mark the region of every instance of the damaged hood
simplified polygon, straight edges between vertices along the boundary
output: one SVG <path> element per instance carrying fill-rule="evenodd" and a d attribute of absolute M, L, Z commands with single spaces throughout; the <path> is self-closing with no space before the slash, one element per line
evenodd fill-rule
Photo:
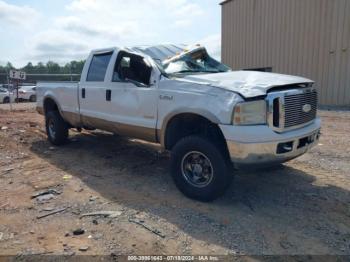
<path fill-rule="evenodd" d="M 273 73 L 259 72 L 253 71 L 233 71 L 235 72 L 216 73 L 200 75 L 188 75 L 182 78 L 177 79 L 181 81 L 186 81 L 207 85 L 218 87 L 238 93 L 246 98 L 250 98 L 265 95 L 267 94 L 268 90 L 274 87 L 305 83 L 313 83 L 313 81 L 302 77 L 293 76 Z"/>

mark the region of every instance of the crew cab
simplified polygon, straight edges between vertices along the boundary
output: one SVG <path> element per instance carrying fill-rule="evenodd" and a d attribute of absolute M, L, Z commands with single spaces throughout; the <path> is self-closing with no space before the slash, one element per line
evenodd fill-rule
<path fill-rule="evenodd" d="M 69 82 L 39 82 L 37 86 L 37 111 L 45 116 L 48 140 L 55 145 L 67 143 L 69 128 L 99 129 L 160 144 L 163 149 L 171 152 L 171 173 L 176 185 L 186 196 L 203 201 L 210 201 L 220 196 L 228 187 L 233 176 L 235 167 L 265 165 L 284 162 L 304 154 L 319 140 L 321 123 L 317 115 L 317 93 L 311 80 L 301 77 L 271 73 L 248 71 L 233 71 L 228 67 L 212 58 L 202 46 L 161 45 L 126 48 L 109 48 L 92 51 L 86 61 L 79 83 Z"/>

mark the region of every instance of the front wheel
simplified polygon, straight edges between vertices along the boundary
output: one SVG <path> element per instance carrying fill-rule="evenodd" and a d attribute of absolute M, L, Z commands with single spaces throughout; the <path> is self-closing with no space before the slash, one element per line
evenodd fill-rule
<path fill-rule="evenodd" d="M 196 136 L 192 136 L 181 139 L 175 146 L 172 153 L 171 169 L 173 178 L 176 185 L 183 194 L 191 198 L 203 201 L 211 201 L 217 198 L 223 194 L 229 186 L 233 176 L 232 172 L 232 165 L 227 156 L 222 150 L 208 139 Z"/>
<path fill-rule="evenodd" d="M 48 138 L 48 139 L 52 144 L 57 145 L 61 145 L 67 142 L 68 136 L 69 131 L 67 123 L 63 119 L 58 111 L 51 111 L 46 114 L 46 130 Z"/>

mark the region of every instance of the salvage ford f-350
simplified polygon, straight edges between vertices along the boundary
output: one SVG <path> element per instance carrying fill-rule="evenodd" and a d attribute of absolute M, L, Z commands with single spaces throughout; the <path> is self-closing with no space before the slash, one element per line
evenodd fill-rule
<path fill-rule="evenodd" d="M 48 140 L 55 145 L 61 145 L 67 141 L 69 128 L 99 129 L 152 142 L 160 143 L 163 149 L 171 152 L 171 172 L 176 185 L 187 196 L 204 201 L 210 201 L 221 195 L 229 185 L 233 174 L 233 167 L 253 165 L 280 163 L 290 160 L 303 154 L 318 142 L 320 131 L 320 120 L 317 116 L 317 93 L 311 80 L 300 77 L 270 73 L 247 71 L 234 71 L 209 56 L 205 48 L 200 46 L 189 47 L 168 45 L 126 48 L 112 48 L 92 51 L 85 64 L 79 83 L 66 82 L 38 82 L 37 93 L 37 111 L 45 115 Z"/>

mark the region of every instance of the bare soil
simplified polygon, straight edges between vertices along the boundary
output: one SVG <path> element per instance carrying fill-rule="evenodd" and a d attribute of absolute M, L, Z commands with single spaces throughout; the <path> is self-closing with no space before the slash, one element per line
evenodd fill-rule
<path fill-rule="evenodd" d="M 235 171 L 235 180 L 225 196 L 211 203 L 202 203 L 185 198 L 176 188 L 169 175 L 169 155 L 159 153 L 158 145 L 121 137 L 100 131 L 78 133 L 70 130 L 70 143 L 61 147 L 54 147 L 47 142 L 43 118 L 35 112 L 32 103 L 10 112 L 5 106 L 0 110 L 0 255 L 49 254 L 60 254 L 77 255 L 84 254 L 103 255 L 118 254 L 139 255 L 143 254 L 174 255 L 184 254 L 203 255 L 245 254 L 250 255 L 324 255 L 350 255 L 350 112 L 320 111 L 323 122 L 322 135 L 319 145 L 303 156 L 284 165 L 264 169 Z M 114 217 L 93 216 L 81 217 L 82 214 L 96 211 L 121 211 Z M 55 189 L 43 199 L 31 197 L 37 192 L 49 189 Z M 42 218 L 38 217 L 67 207 L 64 211 Z M 75 229 L 84 229 L 84 234 L 72 235 Z"/>

